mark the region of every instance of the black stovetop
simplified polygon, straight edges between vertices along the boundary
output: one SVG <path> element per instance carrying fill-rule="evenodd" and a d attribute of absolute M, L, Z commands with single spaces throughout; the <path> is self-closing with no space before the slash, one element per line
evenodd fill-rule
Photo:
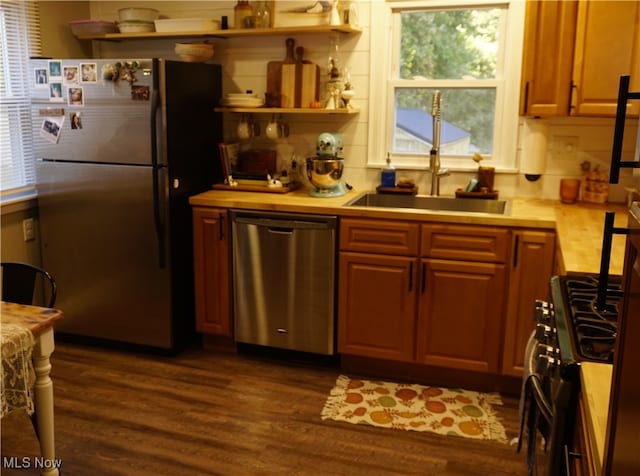
<path fill-rule="evenodd" d="M 608 280 L 605 304 L 601 310 L 597 305 L 598 283 L 598 275 L 582 274 L 570 274 L 559 278 L 560 287 L 562 291 L 564 311 L 562 318 L 566 319 L 566 328 L 569 333 L 574 359 L 578 361 L 591 361 L 612 363 L 617 332 L 617 318 L 623 295 L 620 276 L 610 276 Z"/>

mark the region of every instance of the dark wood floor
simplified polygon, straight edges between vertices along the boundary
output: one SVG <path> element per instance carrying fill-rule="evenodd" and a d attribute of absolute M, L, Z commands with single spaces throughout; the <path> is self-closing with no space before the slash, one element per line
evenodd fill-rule
<path fill-rule="evenodd" d="M 513 445 L 417 432 L 386 429 L 321 420 L 320 413 L 328 394 L 340 372 L 333 364 L 313 365 L 246 354 L 237 355 L 194 349 L 173 357 L 153 356 L 124 351 L 99 349 L 59 342 L 52 360 L 55 398 L 57 452 L 64 475 L 393 475 L 526 475 L 524 454 L 518 454 Z M 28 419 L 24 414 L 13 413 L 2 420 L 2 457 L 32 457 L 37 455 L 37 444 Z M 496 408 L 510 439 L 516 436 L 518 425 L 518 400 L 503 395 L 504 405 Z M 5 466 L 0 472 L 4 475 L 38 474 L 34 469 L 9 470 Z"/>

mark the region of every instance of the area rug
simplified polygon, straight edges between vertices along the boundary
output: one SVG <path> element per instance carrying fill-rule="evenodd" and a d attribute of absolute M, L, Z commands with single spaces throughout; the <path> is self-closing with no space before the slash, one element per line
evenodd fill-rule
<path fill-rule="evenodd" d="M 351 423 L 406 430 L 433 432 L 444 435 L 507 442 L 506 432 L 496 415 L 492 405 L 503 405 L 498 393 L 481 393 L 473 391 L 420 385 L 355 379 L 340 374 L 326 402 L 321 414 L 322 419 L 329 419 Z"/>

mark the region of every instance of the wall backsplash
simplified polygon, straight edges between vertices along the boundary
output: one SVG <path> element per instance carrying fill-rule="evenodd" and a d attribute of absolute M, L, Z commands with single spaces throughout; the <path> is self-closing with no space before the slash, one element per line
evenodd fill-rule
<path fill-rule="evenodd" d="M 369 99 L 370 19 L 369 1 L 359 1 L 359 17 L 363 32 L 355 35 L 339 36 L 343 64 L 349 68 L 355 92 L 354 105 L 360 109 L 360 114 L 352 116 L 284 115 L 284 120 L 291 126 L 289 138 L 270 141 L 263 137 L 243 146 L 257 148 L 276 148 L 281 166 L 287 164 L 295 154 L 299 160 L 314 154 L 317 134 L 327 131 L 343 133 L 345 165 L 343 176 L 348 183 L 359 189 L 373 189 L 379 184 L 380 170 L 367 167 L 367 154 L 386 155 L 386 151 L 370 150 L 367 144 L 369 109 L 378 105 Z M 545 167 L 541 178 L 534 182 L 527 181 L 522 173 L 514 172 L 498 172 L 495 178 L 495 187 L 502 197 L 521 196 L 554 199 L 559 199 L 559 180 L 564 177 L 581 178 L 581 163 L 588 161 L 593 169 L 608 170 L 609 166 L 614 119 L 570 118 L 536 119 L 520 118 L 518 157 L 522 156 L 523 144 L 527 144 L 525 121 L 545 121 L 547 129 Z M 224 93 L 249 90 L 262 95 L 266 87 L 266 63 L 272 60 L 282 60 L 285 55 L 284 35 L 254 38 L 212 39 L 215 46 L 214 61 L 223 65 L 224 76 L 223 81 Z M 175 42 L 170 40 L 130 41 L 119 42 L 95 42 L 94 55 L 105 58 L 146 57 L 162 56 L 171 59 L 177 59 L 174 50 Z M 162 15 L 172 18 L 202 17 L 219 19 L 223 14 L 232 18 L 235 1 L 203 2 L 173 2 L 154 2 Z M 305 58 L 321 66 L 321 92 L 326 82 L 326 65 L 331 39 L 322 34 L 295 35 L 296 44 L 305 47 Z M 148 6 L 150 2 L 91 1 L 91 18 L 111 19 L 116 20 L 119 7 Z M 622 170 L 620 184 L 610 186 L 609 201 L 626 202 L 627 188 L 640 189 L 640 177 L 632 174 L 630 170 Z M 453 172 L 450 176 L 441 178 L 441 191 L 442 195 L 453 195 L 456 189 L 464 187 L 475 174 L 474 172 Z M 638 120 L 629 120 L 625 131 L 624 160 L 633 160 Z M 399 171 L 397 175 L 414 178 L 421 193 L 429 193 L 430 175 L 427 171 Z M 225 119 L 225 138 L 235 140 L 235 129 L 240 114 L 226 114 Z M 270 118 L 269 114 L 255 114 L 263 130 Z"/>

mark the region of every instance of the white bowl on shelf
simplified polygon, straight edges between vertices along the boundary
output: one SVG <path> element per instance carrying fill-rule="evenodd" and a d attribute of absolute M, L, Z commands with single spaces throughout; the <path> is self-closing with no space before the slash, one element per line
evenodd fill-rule
<path fill-rule="evenodd" d="M 226 98 L 230 100 L 237 99 L 257 98 L 257 94 L 253 93 L 226 93 Z"/>
<path fill-rule="evenodd" d="M 142 21 L 134 20 L 129 20 L 127 21 L 121 21 L 117 23 L 120 33 L 136 33 L 155 32 L 155 26 L 153 22 Z"/>
<path fill-rule="evenodd" d="M 238 98 L 233 98 L 225 99 L 221 102 L 224 106 L 233 107 L 260 107 L 264 105 L 264 99 L 255 97 L 257 98 L 244 98 L 246 99 Z"/>
<path fill-rule="evenodd" d="M 181 60 L 188 62 L 205 62 L 212 58 L 214 53 L 214 45 L 207 43 L 176 43 L 174 51 L 179 56 Z"/>
<path fill-rule="evenodd" d="M 151 8 L 123 8 L 118 10 L 119 18 L 120 21 L 137 21 L 154 22 L 159 16 L 159 11 Z"/>

